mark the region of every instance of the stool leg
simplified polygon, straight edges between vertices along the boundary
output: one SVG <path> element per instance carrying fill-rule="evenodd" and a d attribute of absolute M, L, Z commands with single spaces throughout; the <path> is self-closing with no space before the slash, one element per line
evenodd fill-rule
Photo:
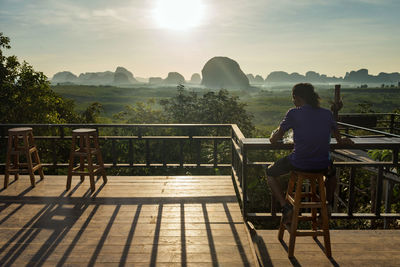
<path fill-rule="evenodd" d="M 35 178 L 33 170 L 33 164 L 31 154 L 29 150 L 30 150 L 29 145 L 28 135 L 26 134 L 24 134 L 23 137 L 24 144 L 26 157 L 27 158 L 28 170 L 30 176 L 31 186 L 34 187 L 35 187 Z"/>
<path fill-rule="evenodd" d="M 45 179 L 44 178 L 44 175 L 43 168 L 41 164 L 39 155 L 38 150 L 35 143 L 34 139 L 33 134 L 31 131 L 29 134 L 29 138 L 31 143 L 30 144 L 35 147 L 35 151 L 33 152 L 33 156 L 35 160 L 36 164 L 38 164 L 39 165 L 38 170 L 41 180 Z"/>
<path fill-rule="evenodd" d="M 104 185 L 106 182 L 107 184 L 107 179 L 106 172 L 104 167 L 104 163 L 102 157 L 101 151 L 99 146 L 97 134 L 94 137 L 94 143 L 97 153 L 96 155 L 98 163 L 101 169 L 103 180 Z"/>
<path fill-rule="evenodd" d="M 289 195 L 292 194 L 295 185 L 295 181 L 296 177 L 294 173 L 292 173 L 288 183 L 288 188 L 287 188 L 285 200 L 287 201 L 289 199 Z M 280 221 L 280 225 L 278 235 L 278 240 L 283 240 L 284 232 L 286 227 L 285 226 L 283 223 L 283 216 L 282 216 Z"/>
<path fill-rule="evenodd" d="M 72 138 L 71 150 L 70 151 L 69 165 L 67 179 L 66 190 L 68 191 L 71 187 L 72 176 L 72 172 L 74 164 L 74 156 L 76 140 L 76 136 L 73 135 Z"/>
<path fill-rule="evenodd" d="M 95 190 L 95 181 L 94 177 L 93 168 L 92 155 L 90 147 L 90 138 L 87 134 L 85 137 L 85 138 L 86 149 L 88 150 L 87 152 L 88 170 L 90 179 L 90 183 L 91 191 L 94 192 Z"/>
<path fill-rule="evenodd" d="M 19 164 L 19 153 L 18 153 L 14 155 L 13 160 L 13 164 L 15 169 L 19 169 L 20 165 Z M 14 146 L 14 149 L 17 150 L 18 148 L 18 136 L 15 136 L 11 139 L 13 139 L 12 142 Z M 17 172 L 14 174 L 15 180 L 17 180 L 19 179 L 19 172 Z"/>
<path fill-rule="evenodd" d="M 294 206 L 293 215 L 290 232 L 290 236 L 288 253 L 288 257 L 290 257 L 290 258 L 294 256 L 294 251 L 297 232 L 298 220 L 298 215 L 300 210 L 300 206 L 302 191 L 303 178 L 299 177 L 298 177 L 297 181 Z"/>
<path fill-rule="evenodd" d="M 9 171 L 11 163 L 11 159 L 12 143 L 12 138 L 14 137 L 9 134 L 8 139 L 7 153 L 6 162 L 5 171 L 4 184 L 4 188 L 6 188 L 8 187 L 9 179 Z"/>
<path fill-rule="evenodd" d="M 82 172 L 84 172 L 85 164 L 84 156 L 81 155 L 79 156 L 80 160 L 80 166 L 79 170 Z M 82 153 L 82 149 L 83 150 L 85 146 L 84 142 L 84 138 L 81 136 L 79 139 L 79 146 Z M 85 177 L 84 175 L 80 175 L 81 182 L 83 182 Z"/>
<path fill-rule="evenodd" d="M 310 189 L 312 196 L 311 201 L 315 202 L 316 201 L 317 201 L 316 195 L 317 197 L 316 187 L 316 183 L 315 179 L 311 178 L 308 180 L 310 181 L 311 191 Z M 312 224 L 312 229 L 313 231 L 317 231 L 317 208 L 311 208 Z M 315 238 L 318 236 L 314 235 L 313 238 Z"/>
<path fill-rule="evenodd" d="M 323 177 L 320 177 L 318 180 L 322 209 L 321 207 L 321 212 L 323 224 L 322 226 L 324 234 L 324 240 L 325 252 L 328 258 L 332 256 L 331 249 L 330 237 L 329 228 L 329 221 L 327 212 L 326 201 L 325 186 L 323 181 Z"/>

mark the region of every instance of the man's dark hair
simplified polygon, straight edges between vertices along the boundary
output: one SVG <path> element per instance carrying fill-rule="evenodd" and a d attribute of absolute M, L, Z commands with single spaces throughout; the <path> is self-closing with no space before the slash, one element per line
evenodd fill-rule
<path fill-rule="evenodd" d="M 319 95 L 315 92 L 313 85 L 309 83 L 298 83 L 292 88 L 292 92 L 293 96 L 297 96 L 302 98 L 308 104 L 315 108 L 319 107 L 320 105 L 320 99 Z"/>

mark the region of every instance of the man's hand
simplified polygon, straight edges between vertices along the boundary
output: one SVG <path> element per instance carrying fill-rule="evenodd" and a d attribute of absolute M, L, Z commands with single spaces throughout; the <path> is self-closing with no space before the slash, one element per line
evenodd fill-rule
<path fill-rule="evenodd" d="M 282 141 L 284 135 L 284 131 L 279 128 L 277 129 L 273 131 L 272 131 L 271 135 L 269 139 L 271 143 L 271 144 L 275 144 L 279 142 L 283 142 Z"/>

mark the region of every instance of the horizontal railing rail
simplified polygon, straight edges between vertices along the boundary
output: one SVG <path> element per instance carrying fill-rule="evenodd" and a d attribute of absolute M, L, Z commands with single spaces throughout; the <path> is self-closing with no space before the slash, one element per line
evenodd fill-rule
<path fill-rule="evenodd" d="M 99 141 L 101 145 L 106 168 L 119 167 L 169 167 L 194 168 L 198 167 L 217 168 L 231 168 L 230 158 L 223 162 L 220 158 L 228 158 L 222 154 L 227 151 L 219 151 L 218 144 L 225 143 L 228 148 L 231 139 L 232 124 L 0 124 L 0 139 L 3 143 L 2 148 L 4 157 L 6 145 L 8 129 L 18 127 L 33 127 L 35 139 L 39 142 L 51 142 L 44 148 L 39 145 L 39 150 L 46 150 L 50 154 L 51 162 L 43 162 L 43 167 L 64 168 L 68 166 L 68 159 L 72 130 L 78 128 L 93 128 L 97 130 L 99 135 Z M 161 159 L 158 163 L 153 156 L 152 143 L 160 143 L 156 148 Z M 134 158 L 135 148 L 141 143 L 142 157 Z M 203 143 L 207 146 L 207 161 L 202 160 Z M 189 160 L 185 153 L 185 149 L 191 151 L 192 155 Z M 172 149 L 176 149 L 176 154 L 172 155 Z M 173 158 L 172 163 L 165 160 Z M 0 166 L 4 167 L 4 162 Z"/>
<path fill-rule="evenodd" d="M 376 120 L 373 122 L 369 122 L 375 124 L 367 128 L 388 132 L 394 134 L 400 134 L 400 114 L 396 113 L 339 113 L 339 121 L 343 120 L 344 124 L 347 120 L 352 118 L 360 123 L 359 126 L 364 126 L 365 122 L 367 125 L 370 118 L 374 118 Z M 353 124 L 352 122 L 348 124 Z M 359 123 L 353 123 L 358 124 Z"/>

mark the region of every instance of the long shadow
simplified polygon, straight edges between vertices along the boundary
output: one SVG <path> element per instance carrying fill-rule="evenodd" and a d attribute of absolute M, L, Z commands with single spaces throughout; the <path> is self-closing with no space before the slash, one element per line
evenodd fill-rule
<path fill-rule="evenodd" d="M 64 265 L 67 259 L 76 245 L 86 229 L 89 224 L 93 218 L 97 211 L 99 207 L 99 205 L 95 205 L 95 206 L 88 216 L 87 218 L 75 236 L 73 240 L 60 260 L 57 264 L 58 267 L 60 267 Z"/>
<path fill-rule="evenodd" d="M 10 213 L 7 216 L 0 220 L 0 225 L 2 224 L 10 218 L 19 210 L 25 205 L 23 204 L 22 204 L 16 208 Z M 17 196 L 18 198 L 22 197 L 33 189 L 33 187 L 29 187 L 23 191 L 19 194 Z M 7 203 L 1 208 L 0 212 L 1 212 L 7 208 L 14 203 Z M 6 189 L 4 188 L 0 190 L 0 192 Z M 13 181 L 13 182 L 14 183 L 16 180 Z M 10 182 L 9 186 L 11 184 Z"/>
<path fill-rule="evenodd" d="M 94 266 L 97 258 L 104 244 L 109 233 L 117 215 L 119 211 L 121 206 L 119 205 L 117 205 L 103 233 L 100 240 L 97 245 L 95 250 L 92 256 L 88 265 L 89 266 Z"/>
<path fill-rule="evenodd" d="M 232 233 L 233 233 L 236 244 L 243 263 L 243 266 L 250 266 L 250 264 L 245 253 L 243 246 L 241 242 L 240 237 L 237 231 L 233 222 L 233 220 L 228 207 L 226 203 L 223 203 L 223 206 L 229 223 Z"/>
<path fill-rule="evenodd" d="M 7 266 L 12 265 L 15 261 L 25 250 L 28 246 L 37 236 L 41 232 L 42 224 L 46 225 L 52 217 L 48 215 L 50 215 L 54 212 L 53 210 L 58 204 L 57 202 L 53 203 L 43 202 L 47 204 L 29 220 L 14 236 L 10 238 L 6 244 L 5 243 L 1 249 L 0 247 L 0 253 L 4 251 L 15 241 L 19 238 L 18 242 L 15 243 L 13 247 L 9 249 L 8 253 L 0 260 L 0 266 Z M 36 265 L 36 261 L 40 260 L 41 256 L 47 249 L 50 241 L 50 247 L 54 242 L 58 243 L 57 235 L 51 235 L 48 240 L 44 243 L 39 252 L 35 254 L 28 265 L 32 266 Z M 64 192 L 57 197 L 57 199 L 61 199 L 65 196 L 66 192 Z M 25 194 L 33 188 L 29 188 L 20 194 Z M 21 206 L 30 203 L 28 202 L 22 202 Z M 18 195 L 17 197 L 18 199 L 23 198 Z M 0 197 L 1 200 L 4 197 Z M 74 189 L 76 190 L 76 186 Z"/>
<path fill-rule="evenodd" d="M 123 252 L 121 257 L 119 266 L 121 267 L 125 266 L 129 251 L 133 238 L 138 221 L 142 206 L 143 205 L 138 205 L 136 211 L 134 218 L 132 222 L 130 230 L 127 238 Z"/>
<path fill-rule="evenodd" d="M 262 263 L 262 266 L 273 266 L 272 261 L 266 246 L 264 240 L 261 238 L 256 234 L 253 236 L 252 237 L 253 243 L 255 243 L 257 247 L 256 248 L 258 251 L 257 255 Z"/>
<path fill-rule="evenodd" d="M 21 253 L 26 247 L 28 243 L 22 245 L 20 244 L 26 240 L 32 240 L 31 233 L 34 237 L 39 233 L 32 228 L 31 227 L 36 221 L 38 219 L 44 214 L 53 208 L 57 204 L 47 204 L 38 212 L 13 236 L 0 248 L 0 253 L 3 252 L 19 238 L 19 242 L 15 243 L 13 247 L 9 249 L 9 250 L 0 260 L 0 266 L 4 266 L 4 265 L 12 263 L 19 256 L 18 252 Z M 23 198 L 19 195 L 24 195 L 32 189 L 30 187 L 16 197 L 19 199 Z M 65 193 L 66 192 L 63 192 L 58 198 L 64 197 Z M 22 202 L 21 205 L 27 204 Z M 12 203 L 6 203 L 10 205 Z"/>
<path fill-rule="evenodd" d="M 325 248 L 320 241 L 316 238 L 314 238 L 314 240 L 316 243 L 325 254 Z M 332 265 L 336 267 L 337 266 L 339 266 L 339 264 L 335 261 L 333 257 L 328 257 L 328 258 L 332 264 Z"/>
<path fill-rule="evenodd" d="M 209 244 L 210 252 L 212 260 L 212 263 L 214 267 L 219 266 L 216 251 L 214 241 L 212 236 L 211 227 L 206 227 L 210 225 L 210 223 L 207 210 L 206 205 L 205 203 L 202 203 L 202 207 L 203 213 L 204 218 L 207 232 L 208 244 Z"/>
<path fill-rule="evenodd" d="M 162 216 L 163 206 L 163 204 L 160 204 L 159 206 L 157 220 L 154 236 L 153 245 L 152 249 L 150 266 L 156 266 L 157 255 L 158 251 L 158 245 L 160 232 Z"/>
<path fill-rule="evenodd" d="M 295 256 L 293 257 L 289 257 L 289 259 L 292 265 L 298 267 L 302 266 L 301 265 L 297 260 Z M 287 253 L 288 253 L 288 247 L 286 243 L 282 240 L 280 240 L 281 245 L 282 245 Z"/>
<path fill-rule="evenodd" d="M 48 258 L 62 241 L 72 228 L 76 222 L 83 212 L 88 206 L 83 209 L 84 203 L 79 204 L 81 205 L 77 205 L 71 210 L 78 211 L 78 217 L 70 219 L 71 209 L 65 209 L 62 205 L 58 205 L 55 209 L 50 209 L 40 217 L 37 221 L 32 227 L 39 229 L 39 233 L 43 229 L 52 229 L 53 231 L 49 238 L 45 241 L 41 247 L 31 259 L 28 264 L 30 266 L 42 266 Z M 54 220 L 55 216 L 64 216 L 64 221 Z M 87 190 L 84 195 L 85 198 L 90 195 L 90 190 Z"/>
<path fill-rule="evenodd" d="M 175 204 L 179 203 L 181 207 L 181 255 L 182 267 L 187 265 L 185 226 L 185 218 L 184 203 L 202 203 L 203 214 L 206 225 L 210 224 L 206 206 L 207 203 L 236 203 L 236 198 L 230 196 L 194 197 L 96 197 L 103 187 L 99 187 L 99 189 L 94 195 L 90 196 L 90 190 L 86 191 L 83 196 L 76 197 L 72 197 L 73 193 L 77 190 L 81 183 L 79 183 L 70 192 L 64 192 L 58 196 L 53 197 L 39 196 L 24 196 L 33 188 L 29 188 L 17 196 L 0 196 L 0 202 L 6 206 L 20 204 L 0 222 L 3 223 L 14 216 L 17 216 L 22 207 L 28 205 L 44 205 L 41 209 L 34 214 L 7 242 L 2 245 L 0 251 L 3 255 L 0 261 L 0 266 L 8 266 L 16 263 L 16 261 L 44 229 L 49 229 L 54 231 L 41 245 L 37 252 L 33 256 L 28 263 L 29 266 L 42 266 L 62 242 L 86 209 L 91 205 L 95 206 L 90 214 L 57 264 L 57 266 L 62 266 L 66 264 L 69 257 L 81 238 L 86 229 L 101 205 L 115 205 L 117 206 L 102 236 L 90 261 L 89 266 L 93 266 L 103 246 L 117 215 L 121 205 L 138 205 L 120 262 L 120 266 L 124 266 L 127 259 L 138 221 L 142 206 L 148 204 L 158 203 L 159 205 L 157 221 L 155 230 L 150 264 L 154 266 L 157 261 L 158 246 L 160 235 L 163 207 L 166 204 Z M 218 260 L 212 234 L 210 227 L 206 227 L 208 240 L 213 264 L 213 266 L 218 266 Z M 64 207 L 64 205 L 73 205 L 73 209 Z"/>

